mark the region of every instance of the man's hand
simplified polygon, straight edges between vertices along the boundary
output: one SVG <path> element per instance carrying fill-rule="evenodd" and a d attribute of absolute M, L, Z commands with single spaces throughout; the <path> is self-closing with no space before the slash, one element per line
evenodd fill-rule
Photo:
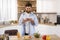
<path fill-rule="evenodd" d="M 23 18 L 23 23 L 24 23 L 31 20 L 31 18 L 25 18 L 24 20 Z"/>
<path fill-rule="evenodd" d="M 28 22 L 29 21 L 33 24 L 34 24 L 34 20 L 31 19 L 33 18 L 27 18 Z"/>
<path fill-rule="evenodd" d="M 34 20 L 31 19 L 33 18 L 25 18 L 27 19 L 23 19 L 23 23 L 28 22 L 26 21 L 30 21 L 33 25 L 34 24 Z"/>
<path fill-rule="evenodd" d="M 23 23 L 27 22 L 28 21 L 27 18 L 25 19 L 23 19 Z"/>

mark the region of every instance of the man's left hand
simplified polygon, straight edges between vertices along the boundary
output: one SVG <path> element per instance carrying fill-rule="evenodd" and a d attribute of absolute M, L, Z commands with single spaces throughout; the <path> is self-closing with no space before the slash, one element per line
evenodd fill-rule
<path fill-rule="evenodd" d="M 33 18 L 26 18 L 33 24 L 34 24 L 34 20 L 31 19 Z"/>

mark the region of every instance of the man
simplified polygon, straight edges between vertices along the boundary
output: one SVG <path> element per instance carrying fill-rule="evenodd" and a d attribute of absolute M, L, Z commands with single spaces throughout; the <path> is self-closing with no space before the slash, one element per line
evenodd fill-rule
<path fill-rule="evenodd" d="M 19 25 L 22 25 L 21 30 L 21 34 L 24 35 L 33 35 L 35 32 L 35 26 L 39 25 L 38 24 L 38 21 L 36 16 L 32 11 L 32 4 L 31 3 L 27 3 L 25 6 L 25 12 L 21 14 L 19 21 Z"/>

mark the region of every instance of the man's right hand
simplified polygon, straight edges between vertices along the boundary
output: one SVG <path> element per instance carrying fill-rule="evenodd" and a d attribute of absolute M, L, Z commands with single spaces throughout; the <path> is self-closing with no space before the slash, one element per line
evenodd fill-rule
<path fill-rule="evenodd" d="M 28 21 L 27 18 L 25 19 L 23 19 L 23 23 L 27 22 Z"/>

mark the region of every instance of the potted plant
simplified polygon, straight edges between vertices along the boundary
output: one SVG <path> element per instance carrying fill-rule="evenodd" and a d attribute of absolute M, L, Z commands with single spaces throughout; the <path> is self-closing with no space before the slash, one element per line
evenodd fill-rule
<path fill-rule="evenodd" d="M 15 20 L 14 23 L 17 24 L 18 22 L 18 20 Z"/>
<path fill-rule="evenodd" d="M 34 33 L 34 39 L 36 40 L 40 40 L 40 34 L 38 33 Z"/>
<path fill-rule="evenodd" d="M 12 20 L 11 19 L 10 24 L 14 24 L 14 20 Z"/>

